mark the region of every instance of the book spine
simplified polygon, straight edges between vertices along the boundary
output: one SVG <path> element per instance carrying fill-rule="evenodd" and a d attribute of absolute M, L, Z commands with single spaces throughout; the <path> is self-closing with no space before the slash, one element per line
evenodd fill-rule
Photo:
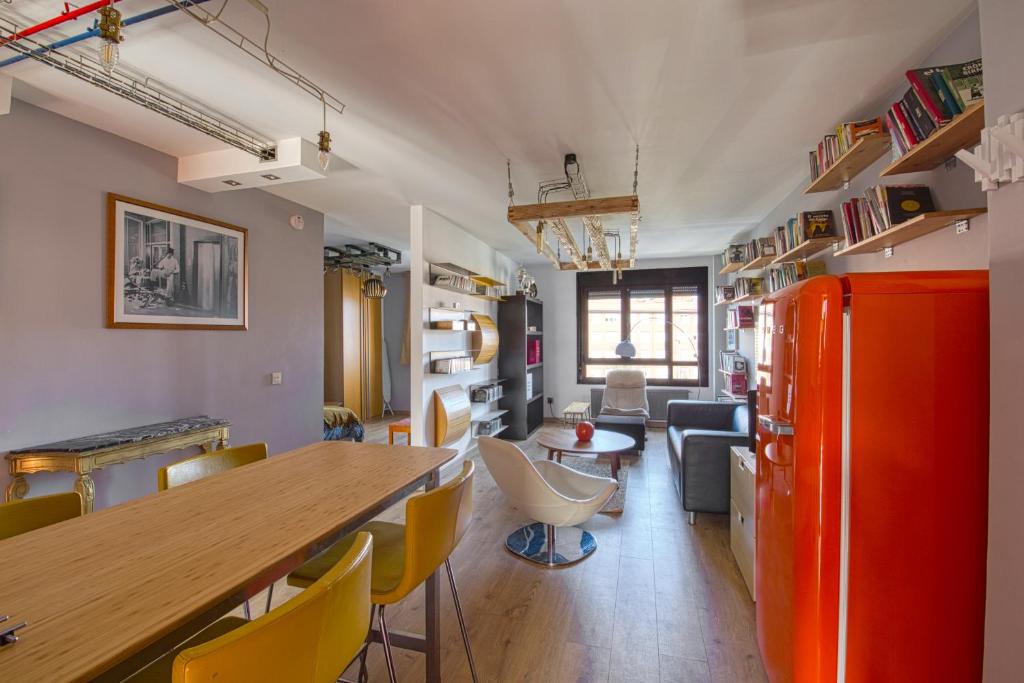
<path fill-rule="evenodd" d="M 893 107 L 892 111 L 904 136 L 909 148 L 914 146 L 919 142 L 905 117 L 900 103 L 896 103 Z"/>
<path fill-rule="evenodd" d="M 940 104 L 934 100 L 930 89 L 925 83 L 921 75 L 915 70 L 906 71 L 906 77 L 917 94 L 923 105 L 937 127 L 944 125 L 948 120 L 941 108 Z"/>

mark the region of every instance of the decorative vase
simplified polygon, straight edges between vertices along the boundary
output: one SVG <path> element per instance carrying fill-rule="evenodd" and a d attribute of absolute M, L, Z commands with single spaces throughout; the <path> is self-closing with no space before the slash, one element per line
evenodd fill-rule
<path fill-rule="evenodd" d="M 590 442 L 593 436 L 595 429 L 594 425 L 588 421 L 578 422 L 575 428 L 577 439 L 582 442 Z"/>

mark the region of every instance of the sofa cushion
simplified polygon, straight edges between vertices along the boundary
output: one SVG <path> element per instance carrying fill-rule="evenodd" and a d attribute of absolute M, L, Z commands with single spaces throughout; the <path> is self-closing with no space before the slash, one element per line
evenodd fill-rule
<path fill-rule="evenodd" d="M 670 449 L 670 455 L 677 460 L 681 458 L 682 442 L 684 429 L 680 427 L 669 426 L 667 429 L 667 436 Z"/>

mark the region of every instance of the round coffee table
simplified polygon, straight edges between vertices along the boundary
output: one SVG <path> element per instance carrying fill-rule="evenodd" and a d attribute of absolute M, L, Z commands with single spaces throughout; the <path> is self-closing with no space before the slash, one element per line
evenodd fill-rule
<path fill-rule="evenodd" d="M 548 450 L 548 460 L 555 459 L 560 463 L 562 454 L 567 453 L 592 456 L 609 455 L 611 462 L 611 477 L 617 479 L 620 465 L 620 452 L 634 449 L 636 445 L 634 438 L 612 431 L 599 429 L 594 431 L 592 439 L 586 442 L 577 440 L 575 431 L 561 430 L 541 430 L 537 437 L 537 443 Z"/>

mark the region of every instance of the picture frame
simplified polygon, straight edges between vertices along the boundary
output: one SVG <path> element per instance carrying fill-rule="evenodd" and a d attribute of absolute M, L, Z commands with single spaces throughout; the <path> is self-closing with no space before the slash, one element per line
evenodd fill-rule
<path fill-rule="evenodd" d="M 738 329 L 725 329 L 725 349 L 728 351 L 738 351 Z"/>
<path fill-rule="evenodd" d="M 107 194 L 107 328 L 138 329 L 248 330 L 248 229 L 232 224 L 114 193 Z"/>

